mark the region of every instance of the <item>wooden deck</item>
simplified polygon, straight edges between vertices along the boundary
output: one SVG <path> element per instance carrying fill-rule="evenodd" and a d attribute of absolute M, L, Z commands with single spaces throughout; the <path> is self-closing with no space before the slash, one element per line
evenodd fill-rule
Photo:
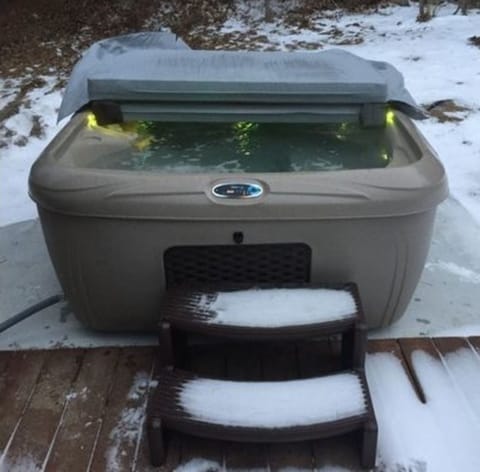
<path fill-rule="evenodd" d="M 168 460 L 164 467 L 156 470 L 150 466 L 145 434 L 144 416 L 147 399 L 155 384 L 156 373 L 156 348 L 132 348 L 63 349 L 59 350 L 0 352 L 0 445 L 1 457 L 0 470 L 93 471 L 170 471 L 192 460 L 201 458 L 212 462 L 210 468 L 201 468 L 199 464 L 191 470 L 206 471 L 241 469 L 279 470 L 290 467 L 306 470 L 318 469 L 327 464 L 340 466 L 353 470 L 358 470 L 356 439 L 353 435 L 332 440 L 280 445 L 245 445 L 197 439 L 171 433 L 168 439 Z M 327 372 L 338 365 L 337 346 L 334 341 L 285 346 L 273 345 L 265 347 L 231 345 L 218 346 L 197 345 L 190 348 L 187 364 L 201 374 L 233 379 L 280 380 L 296 377 L 306 377 Z M 400 360 L 420 400 L 425 403 L 423 388 L 414 368 L 412 352 L 421 350 L 442 361 L 447 354 L 460 349 L 468 349 L 477 360 L 480 373 L 480 337 L 466 339 L 456 338 L 377 340 L 369 342 L 369 353 L 390 352 Z M 318 362 L 321 356 L 328 361 Z"/>

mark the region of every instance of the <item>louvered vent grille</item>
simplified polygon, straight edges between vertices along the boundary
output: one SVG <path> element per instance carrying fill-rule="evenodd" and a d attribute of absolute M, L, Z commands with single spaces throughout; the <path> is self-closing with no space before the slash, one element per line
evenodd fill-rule
<path fill-rule="evenodd" d="M 305 283 L 310 281 L 311 248 L 305 244 L 295 243 L 297 244 L 275 244 L 212 246 L 195 246 L 173 247 L 164 252 L 164 260 L 167 288 L 184 285 L 206 284 L 215 282 L 234 283 Z"/>

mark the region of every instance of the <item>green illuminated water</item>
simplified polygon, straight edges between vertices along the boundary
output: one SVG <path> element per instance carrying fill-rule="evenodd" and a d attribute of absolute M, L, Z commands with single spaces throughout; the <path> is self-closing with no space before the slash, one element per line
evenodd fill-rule
<path fill-rule="evenodd" d="M 88 167 L 171 173 L 245 173 L 319 171 L 328 171 L 346 169 L 380 168 L 388 165 L 392 156 L 384 128 L 362 128 L 356 124 L 296 124 L 239 122 L 232 123 L 137 122 L 135 126 L 136 132 L 151 144 L 139 150 L 133 146 L 120 152 L 101 154 Z"/>

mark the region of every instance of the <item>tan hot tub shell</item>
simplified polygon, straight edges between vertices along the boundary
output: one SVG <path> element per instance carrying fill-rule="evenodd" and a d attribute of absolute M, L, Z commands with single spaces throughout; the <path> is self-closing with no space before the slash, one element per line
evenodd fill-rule
<path fill-rule="evenodd" d="M 376 328 L 390 324 L 403 314 L 421 275 L 429 248 L 436 206 L 448 195 L 444 170 L 431 148 L 408 117 L 397 111 L 392 131 L 393 161 L 387 168 L 313 172 L 215 175 L 209 174 L 172 175 L 104 169 L 79 168 L 73 164 L 82 154 L 86 160 L 91 152 L 92 131 L 86 131 L 86 113 L 77 114 L 47 148 L 33 166 L 30 178 L 30 192 L 37 205 L 49 252 L 64 292 L 79 320 L 92 329 L 111 331 L 146 331 L 154 329 L 159 319 L 160 300 L 166 288 L 164 253 L 170 248 L 188 246 L 240 246 L 234 241 L 233 233 L 243 233 L 242 245 L 305 244 L 311 251 L 308 281 L 314 283 L 355 281 L 359 286 L 369 327 Z M 254 180 L 266 190 L 261 198 L 249 200 L 219 199 L 212 194 L 212 187 L 218 182 Z M 115 139 L 98 134 L 95 145 L 114 146 Z"/>

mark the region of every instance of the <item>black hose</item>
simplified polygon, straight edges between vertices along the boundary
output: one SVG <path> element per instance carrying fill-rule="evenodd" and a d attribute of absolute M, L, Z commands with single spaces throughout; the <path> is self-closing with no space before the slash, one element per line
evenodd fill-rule
<path fill-rule="evenodd" d="M 58 294 L 50 297 L 31 306 L 10 318 L 0 324 L 0 333 L 1 333 L 25 319 L 38 312 L 52 305 L 64 300 L 64 296 L 62 294 Z"/>

